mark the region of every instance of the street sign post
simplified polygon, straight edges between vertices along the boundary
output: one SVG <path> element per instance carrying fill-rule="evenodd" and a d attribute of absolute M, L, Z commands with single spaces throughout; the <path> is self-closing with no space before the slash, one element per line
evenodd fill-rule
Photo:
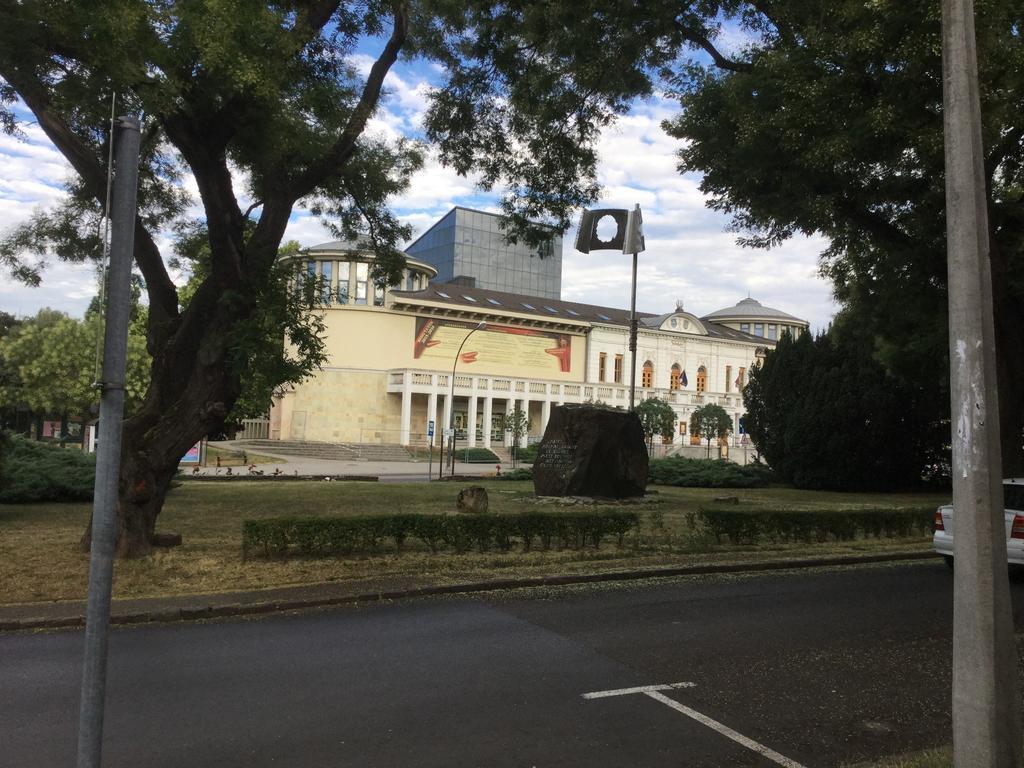
<path fill-rule="evenodd" d="M 432 458 L 433 440 L 435 429 L 435 420 L 428 420 L 427 434 L 428 438 L 428 482 L 432 480 Z"/>

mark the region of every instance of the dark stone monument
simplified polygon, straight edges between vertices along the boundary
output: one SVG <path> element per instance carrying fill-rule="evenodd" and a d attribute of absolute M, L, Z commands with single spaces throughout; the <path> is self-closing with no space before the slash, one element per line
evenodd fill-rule
<path fill-rule="evenodd" d="M 485 488 L 478 486 L 471 486 L 461 490 L 458 494 L 456 504 L 458 512 L 463 513 L 483 514 L 487 512 L 489 507 L 489 501 L 487 492 Z"/>
<path fill-rule="evenodd" d="M 549 421 L 533 466 L 535 492 L 539 496 L 584 496 L 610 498 L 624 498 L 644 495 L 648 471 L 648 454 L 640 419 L 635 413 L 587 405 L 567 405 L 552 407 Z"/>

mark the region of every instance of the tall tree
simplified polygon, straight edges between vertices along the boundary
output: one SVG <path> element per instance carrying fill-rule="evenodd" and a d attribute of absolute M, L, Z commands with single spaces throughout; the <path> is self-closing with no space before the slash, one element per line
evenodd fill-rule
<path fill-rule="evenodd" d="M 928 394 L 892 376 L 877 359 L 872 339 L 860 333 L 860 324 L 842 312 L 829 332 L 813 339 L 808 333 L 793 342 L 787 334 L 774 350 L 769 351 L 762 366 L 753 369 L 743 395 L 747 409 L 746 425 L 758 450 L 781 478 L 801 488 L 844 490 L 888 490 L 918 487 L 924 479 L 949 479 L 948 422 L 934 419 Z"/>
<path fill-rule="evenodd" d="M 339 0 L 291 0 L 270 4 L 220 0 L 190 2 L 111 0 L 88 4 L 45 0 L 0 0 L 0 130 L 17 132 L 18 114 L 5 106 L 20 100 L 75 171 L 68 202 L 39 216 L 0 243 L 0 262 L 24 280 L 39 281 L 35 253 L 80 260 L 100 256 L 99 213 L 105 190 L 107 120 L 111 94 L 117 94 L 119 110 L 144 115 L 140 201 L 134 256 L 148 296 L 147 346 L 153 361 L 145 403 L 125 425 L 120 485 L 118 553 L 145 555 L 178 458 L 199 436 L 219 430 L 239 399 L 255 333 L 277 338 L 296 330 L 302 342 L 316 334 L 267 310 L 284 306 L 285 280 L 275 260 L 288 220 L 297 204 L 325 216 L 341 237 L 367 232 L 378 255 L 375 277 L 382 285 L 397 281 L 403 261 L 395 245 L 410 234 L 386 208 L 388 198 L 402 191 L 423 160 L 420 145 L 409 141 L 392 142 L 367 134 L 368 122 L 380 104 L 385 79 L 400 56 L 428 58 L 442 66 L 445 81 L 432 93 L 423 128 L 445 162 L 464 175 L 477 170 L 483 188 L 503 187 L 509 237 L 544 246 L 549 235 L 526 224 L 530 218 L 565 227 L 572 210 L 597 198 L 595 143 L 602 128 L 666 76 L 672 82 L 689 70 L 686 52 L 697 49 L 727 71 L 748 68 L 715 47 L 720 18 L 744 11 L 738 0 L 637 4 L 606 0 L 576 2 L 405 0 L 371 3 Z M 209 271 L 184 306 L 167 270 L 157 234 L 181 222 L 190 202 L 184 180 L 189 174 L 196 182 L 209 249 Z M 366 73 L 353 63 L 352 54 L 370 49 L 377 53 Z M 296 359 L 315 367 L 318 349 L 298 343 Z"/>
<path fill-rule="evenodd" d="M 0 409 L 20 405 L 26 407 L 38 414 L 83 419 L 89 418 L 99 398 L 95 383 L 97 375 L 96 365 L 97 341 L 102 339 L 101 317 L 91 313 L 82 321 L 49 309 L 43 309 L 35 317 L 21 323 L 0 340 Z M 141 404 L 148 382 L 149 359 L 140 325 L 137 321 L 129 331 L 126 377 L 126 409 L 130 413 Z"/>
<path fill-rule="evenodd" d="M 896 378 L 930 395 L 936 415 L 948 414 L 948 391 L 942 80 L 939 5 L 925 0 L 868 3 L 839 0 L 822 13 L 820 2 L 786 0 L 769 4 L 753 3 L 744 28 L 751 37 L 743 55 L 746 66 L 730 72 L 698 67 L 676 83 L 683 110 L 666 128 L 686 143 L 680 153 L 682 170 L 703 173 L 702 190 L 711 195 L 713 208 L 733 214 L 749 245 L 771 247 L 798 233 L 826 235 L 831 244 L 822 259 L 822 272 L 832 280 L 838 300 L 858 315 L 861 334 L 874 339 L 875 355 Z M 1022 6 L 1008 0 L 979 0 L 976 12 L 999 381 L 999 398 L 1004 464 L 1009 473 L 1024 470 L 1021 438 L 1024 427 L 1024 228 L 1024 126 L 1019 118 L 1024 101 L 1024 45 L 1021 38 Z"/>

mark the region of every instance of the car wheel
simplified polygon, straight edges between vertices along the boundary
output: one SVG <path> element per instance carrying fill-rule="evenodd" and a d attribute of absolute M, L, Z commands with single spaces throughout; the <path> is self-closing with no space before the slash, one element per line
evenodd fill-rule
<path fill-rule="evenodd" d="M 953 556 L 947 555 L 943 555 L 942 557 L 945 563 L 951 571 L 954 567 L 954 560 Z"/>

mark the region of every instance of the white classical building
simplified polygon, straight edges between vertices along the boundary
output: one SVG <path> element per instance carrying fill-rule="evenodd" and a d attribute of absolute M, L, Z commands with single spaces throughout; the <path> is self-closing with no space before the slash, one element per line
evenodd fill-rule
<path fill-rule="evenodd" d="M 628 347 L 629 313 L 625 310 L 428 281 L 435 275 L 431 265 L 411 259 L 401 289 L 375 290 L 366 277 L 374 254 L 351 243 L 334 242 L 306 250 L 299 256 L 301 273 L 320 276 L 325 287 L 317 312 L 323 313 L 328 361 L 313 377 L 275 398 L 270 421 L 270 438 L 368 444 L 426 445 L 431 421 L 436 445 L 445 426 L 451 423 L 465 446 L 509 445 L 510 436 L 499 428 L 502 415 L 518 407 L 530 416 L 530 429 L 523 442 L 541 437 L 553 405 L 599 401 L 612 406 L 627 407 L 631 359 Z M 748 298 L 731 307 L 699 317 L 679 307 L 665 314 L 640 313 L 636 365 L 637 401 L 656 396 L 670 402 L 679 420 L 674 443 L 691 442 L 685 428 L 691 412 L 705 403 L 718 403 L 734 418 L 734 441 L 743 442 L 743 388 L 750 370 L 783 333 L 805 333 L 808 323 Z"/>

